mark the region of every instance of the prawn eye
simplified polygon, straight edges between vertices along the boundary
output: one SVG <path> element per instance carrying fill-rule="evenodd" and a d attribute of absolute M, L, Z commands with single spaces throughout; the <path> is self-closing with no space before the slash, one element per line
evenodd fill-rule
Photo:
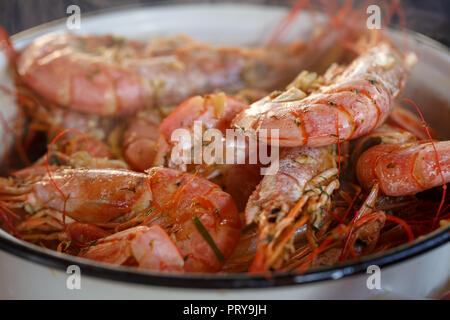
<path fill-rule="evenodd" d="M 269 213 L 268 221 L 272 223 L 275 222 L 278 214 L 281 210 L 281 208 L 277 207 L 275 208 L 273 208 Z"/>

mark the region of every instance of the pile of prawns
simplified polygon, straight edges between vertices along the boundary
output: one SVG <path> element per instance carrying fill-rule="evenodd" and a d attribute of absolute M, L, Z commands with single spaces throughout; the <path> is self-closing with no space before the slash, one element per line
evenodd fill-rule
<path fill-rule="evenodd" d="M 15 94 L 21 108 L 17 125 L 10 128 L 17 140 L 15 151 L 26 166 L 0 178 L 0 215 L 4 229 L 20 239 L 83 258 L 119 265 L 169 272 L 230 272 L 305 271 L 313 267 L 329 265 L 379 252 L 414 239 L 446 224 L 450 219 L 445 190 L 450 178 L 450 141 L 437 141 L 435 132 L 419 118 L 396 102 L 417 59 L 413 53 L 402 53 L 381 33 L 343 35 L 342 29 L 314 40 L 314 44 L 293 43 L 255 47 L 217 47 L 182 36 L 163 38 L 146 43 L 110 36 L 84 36 L 66 33 L 43 35 L 20 52 L 15 51 L 3 30 L 2 41 L 15 76 Z M 279 170 L 275 175 L 260 176 L 261 164 L 180 165 L 171 162 L 172 132 L 178 128 L 190 129 L 200 119 L 206 128 L 243 130 L 256 136 L 264 129 L 279 129 Z M 347 63 L 333 64 L 321 75 L 303 70 L 322 44 L 331 38 L 351 49 L 355 57 Z M 31 163 L 26 151 L 35 143 L 38 132 L 45 135 L 47 151 Z M 437 186 L 443 186 L 443 197 L 435 196 Z M 430 188 L 432 200 L 419 196 Z"/>

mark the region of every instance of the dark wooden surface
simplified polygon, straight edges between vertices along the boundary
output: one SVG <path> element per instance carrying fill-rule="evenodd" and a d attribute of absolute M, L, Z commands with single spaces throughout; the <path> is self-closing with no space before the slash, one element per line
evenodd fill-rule
<path fill-rule="evenodd" d="M 72 4 L 79 5 L 83 13 L 112 8 L 129 4 L 144 4 L 161 3 L 168 2 L 164 0 L 67 0 L 0 0 L 0 24 L 11 34 L 15 33 L 40 24 L 67 16 L 66 11 L 67 7 Z M 402 0 L 402 5 L 406 14 L 408 28 L 420 32 L 429 36 L 450 46 L 450 0 Z M 278 3 L 287 4 L 293 0 L 284 0 L 279 1 L 271 0 L 251 0 L 246 2 L 267 3 Z M 180 3 L 197 1 L 188 1 L 175 1 Z M 381 1 L 391 1 L 389 0 L 375 0 L 372 2 Z M 201 2 L 218 2 L 210 0 Z"/>

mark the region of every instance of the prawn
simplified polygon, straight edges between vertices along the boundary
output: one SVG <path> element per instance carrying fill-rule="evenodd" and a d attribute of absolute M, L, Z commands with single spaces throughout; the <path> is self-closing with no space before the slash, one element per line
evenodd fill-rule
<path fill-rule="evenodd" d="M 164 229 L 157 225 L 149 227 L 141 226 L 128 229 L 114 234 L 96 241 L 95 244 L 84 250 L 82 250 L 78 256 L 84 258 L 112 264 L 131 266 L 137 266 L 141 269 L 152 270 L 156 270 L 166 272 L 184 272 L 184 260 L 180 251 L 171 237 Z"/>
<path fill-rule="evenodd" d="M 256 253 L 251 269 L 252 272 L 259 272 L 278 267 L 288 258 L 291 251 L 294 232 L 304 225 L 309 224 L 318 228 L 322 225 L 325 210 L 331 203 L 330 198 L 334 190 L 339 189 L 339 183 L 336 177 L 338 173 L 333 147 L 312 148 L 306 147 L 284 148 L 280 154 L 279 169 L 274 175 L 266 175 L 251 195 L 245 210 L 247 225 L 255 221 L 258 225 L 258 239 Z"/>
<path fill-rule="evenodd" d="M 156 40 L 149 43 L 140 42 L 109 35 L 97 36 L 86 36 L 67 33 L 45 35 L 35 40 L 17 56 L 17 72 L 25 83 L 49 100 L 74 110 L 106 116 L 119 116 L 155 106 L 165 106 L 176 105 L 188 97 L 213 91 L 217 89 L 233 92 L 245 88 L 271 90 L 290 80 L 304 61 L 301 57 L 306 53 L 305 45 L 295 42 L 285 46 L 237 48 L 216 47 L 194 41 L 186 36 L 175 36 Z"/>
<path fill-rule="evenodd" d="M 194 175 L 167 168 L 153 168 L 146 173 L 112 169 L 50 168 L 51 175 L 42 174 L 42 170 L 37 170 L 35 174 L 30 170 L 20 173 L 15 177 L 0 179 L 0 207 L 6 210 L 21 209 L 31 214 L 50 209 L 61 213 L 77 222 L 112 228 L 116 230 L 129 228 L 140 224 L 146 226 L 160 225 L 173 237 L 185 260 L 184 270 L 188 272 L 217 271 L 231 254 L 239 239 L 241 233 L 239 216 L 233 199 L 213 183 Z"/>
<path fill-rule="evenodd" d="M 299 87 L 291 86 L 285 91 L 268 96 L 254 103 L 247 109 L 241 112 L 233 121 L 233 125 L 247 132 L 257 132 L 263 129 L 279 129 L 279 145 L 289 147 L 302 146 L 319 147 L 357 138 L 368 133 L 383 123 L 388 116 L 392 108 L 394 99 L 398 96 L 404 86 L 410 70 L 416 60 L 413 54 L 403 55 L 387 41 L 383 41 L 367 49 L 347 67 L 343 68 L 330 67 L 328 74 L 334 74 L 330 79 L 330 83 L 325 83 L 307 97 Z"/>

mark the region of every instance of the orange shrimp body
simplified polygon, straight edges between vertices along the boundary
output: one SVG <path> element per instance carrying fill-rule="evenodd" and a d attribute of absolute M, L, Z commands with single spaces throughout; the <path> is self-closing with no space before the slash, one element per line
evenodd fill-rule
<path fill-rule="evenodd" d="M 49 34 L 37 39 L 21 52 L 17 61 L 18 72 L 22 79 L 32 88 L 46 98 L 61 105 L 68 106 L 75 110 L 102 115 L 112 115 L 132 112 L 146 105 L 149 93 L 140 76 L 117 62 L 121 59 L 126 59 L 127 55 L 138 58 L 144 48 L 140 43 L 128 41 L 124 42 L 112 36 L 99 37 L 95 36 L 79 36 L 68 34 Z M 128 53 L 123 52 L 123 48 L 127 48 Z"/>
<path fill-rule="evenodd" d="M 80 252 L 79 256 L 85 258 L 112 264 L 132 266 L 137 265 L 140 269 L 164 271 L 165 272 L 182 272 L 184 265 L 183 256 L 172 239 L 165 230 L 158 226 L 147 227 L 143 226 L 139 226 L 125 230 L 99 240 L 92 246 L 87 249 Z"/>
<path fill-rule="evenodd" d="M 68 216 L 80 222 L 97 223 L 105 223 L 127 212 L 136 212 L 147 205 L 149 196 L 145 183 L 146 175 L 124 170 L 100 169 L 72 169 L 66 168 L 51 172 L 51 180 L 48 175 L 32 184 L 32 191 L 27 194 L 26 202 L 36 211 L 43 208 L 50 208 L 61 212 L 65 211 Z M 55 184 L 61 190 L 62 194 L 57 191 Z"/>
<path fill-rule="evenodd" d="M 185 164 L 175 164 L 169 159 L 171 151 L 174 145 L 172 138 L 173 132 L 177 129 L 182 128 L 190 131 L 192 137 L 194 137 L 194 124 L 197 120 L 201 125 L 201 129 L 216 129 L 221 131 L 224 138 L 227 129 L 229 129 L 233 118 L 241 111 L 247 107 L 247 105 L 231 97 L 227 96 L 223 93 L 219 93 L 202 96 L 195 96 L 188 99 L 182 103 L 171 113 L 164 119 L 159 127 L 160 137 L 158 143 L 158 150 L 154 165 L 167 165 L 171 167 L 180 167 Z M 182 148 L 193 148 L 193 143 L 189 140 L 190 146 L 181 145 Z"/>
<path fill-rule="evenodd" d="M 436 153 L 431 142 L 420 142 L 401 144 L 386 144 L 375 146 L 364 152 L 358 160 L 356 169 L 358 181 L 368 189 L 376 182 L 380 183 L 380 188 L 383 193 L 390 196 L 399 196 L 412 195 L 425 190 L 450 182 L 450 141 L 442 141 L 440 142 L 434 142 L 439 160 L 439 166 L 436 160 Z"/>
<path fill-rule="evenodd" d="M 122 143 L 122 149 L 124 158 L 129 165 L 134 169 L 138 171 L 143 171 L 151 167 L 154 163 L 157 152 L 157 148 L 159 136 L 158 128 L 160 123 L 159 117 L 155 114 L 151 112 L 140 113 L 131 120 L 123 136 Z"/>
<path fill-rule="evenodd" d="M 158 224 L 164 227 L 173 236 L 185 259 L 185 271 L 219 271 L 223 261 L 207 242 L 199 229 L 199 222 L 207 230 L 225 260 L 229 257 L 237 244 L 241 234 L 241 225 L 239 215 L 235 204 L 230 195 L 224 192 L 216 185 L 202 178 L 196 177 L 192 179 L 192 174 L 166 168 L 153 168 L 150 172 L 149 186 L 152 191 L 152 204 L 168 204 L 160 207 L 155 205 L 155 211 L 160 214 L 150 214 L 151 218 L 147 224 Z M 181 184 L 182 192 L 177 194 Z M 177 196 L 176 202 L 172 199 Z"/>
<path fill-rule="evenodd" d="M 266 90 L 272 90 L 281 84 L 287 83 L 298 72 L 303 60 L 298 57 L 306 50 L 302 44 L 296 43 L 282 47 L 266 48 L 220 48 L 196 42 L 185 36 L 178 36 L 161 39 L 148 43 L 143 43 L 110 36 L 83 36 L 67 33 L 46 35 L 37 39 L 21 52 L 17 60 L 18 73 L 29 86 L 48 99 L 59 104 L 80 111 L 102 115 L 116 115 L 128 114 L 146 107 L 176 105 L 188 97 L 213 91 L 218 88 L 229 91 L 237 91 L 245 87 Z"/>
<path fill-rule="evenodd" d="M 15 194 L 14 200 L 20 200 L 28 212 L 35 212 L 45 209 L 51 209 L 63 212 L 69 217 L 79 222 L 102 225 L 113 222 L 117 225 L 125 225 L 130 222 L 142 223 L 149 226 L 160 225 L 173 237 L 185 260 L 184 270 L 195 272 L 211 272 L 218 271 L 223 263 L 231 254 L 241 235 L 240 220 L 236 206 L 230 195 L 222 191 L 220 187 L 205 179 L 169 168 L 153 168 L 147 173 L 138 173 L 126 170 L 102 169 L 75 169 L 63 168 L 51 172 L 51 180 L 49 176 L 32 177 L 27 171 L 15 185 L 7 185 L 10 180 L 2 181 L 3 186 L 0 190 L 0 200 L 4 199 L 8 203 L 11 194 Z M 27 181 L 33 181 L 23 186 L 19 185 L 25 176 Z"/>
<path fill-rule="evenodd" d="M 237 100 L 222 93 L 204 95 L 203 97 L 195 96 L 190 98 L 183 102 L 178 106 L 160 123 L 158 116 L 151 112 L 141 113 L 132 120 L 124 135 L 123 144 L 124 156 L 127 162 L 136 170 L 143 171 L 154 165 L 163 165 L 173 167 L 178 167 L 168 161 L 173 145 L 171 139 L 172 134 L 175 130 L 181 128 L 193 131 L 192 130 L 195 121 L 200 121 L 203 129 L 207 129 L 211 128 L 218 129 L 225 135 L 225 130 L 229 128 L 232 120 L 240 111 L 244 109 L 247 105 Z"/>
<path fill-rule="evenodd" d="M 301 96 L 297 99 L 289 97 L 284 100 L 282 95 L 275 97 L 267 97 L 253 104 L 236 117 L 232 124 L 247 131 L 258 131 L 262 129 L 279 129 L 279 146 L 305 146 L 318 147 L 356 138 L 369 132 L 384 122 L 392 108 L 393 102 L 405 84 L 409 67 L 402 56 L 389 43 L 380 43 L 362 54 L 333 80 L 331 84 L 323 86 L 318 90 L 305 98 Z"/>

